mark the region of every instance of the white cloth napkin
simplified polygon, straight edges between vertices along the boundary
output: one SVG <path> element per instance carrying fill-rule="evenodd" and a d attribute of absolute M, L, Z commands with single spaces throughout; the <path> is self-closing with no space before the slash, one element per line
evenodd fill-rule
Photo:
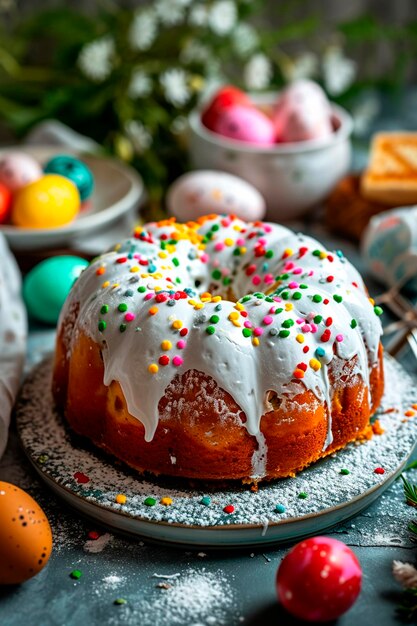
<path fill-rule="evenodd" d="M 26 350 L 27 326 L 26 311 L 20 294 L 21 286 L 21 276 L 15 260 L 10 251 L 2 234 L 0 232 L 0 458 L 6 447 L 11 413 L 20 384 Z"/>

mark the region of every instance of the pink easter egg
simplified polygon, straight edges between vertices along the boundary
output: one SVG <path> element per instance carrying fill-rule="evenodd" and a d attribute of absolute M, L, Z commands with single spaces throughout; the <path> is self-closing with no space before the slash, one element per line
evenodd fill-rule
<path fill-rule="evenodd" d="M 277 104 L 273 118 L 277 142 L 290 142 L 311 140 L 330 136 L 333 131 L 331 120 L 331 108 L 325 93 L 318 84 L 308 80 L 301 80 L 293 83 L 284 90 Z"/>
<path fill-rule="evenodd" d="M 39 179 L 43 174 L 41 166 L 32 156 L 22 152 L 8 152 L 0 160 L 0 180 L 11 192 L 15 192 L 26 185 Z"/>
<path fill-rule="evenodd" d="M 235 105 L 223 111 L 213 129 L 217 133 L 223 136 L 239 141 L 260 145 L 273 145 L 275 136 L 274 126 L 271 120 L 263 113 L 254 107 Z"/>

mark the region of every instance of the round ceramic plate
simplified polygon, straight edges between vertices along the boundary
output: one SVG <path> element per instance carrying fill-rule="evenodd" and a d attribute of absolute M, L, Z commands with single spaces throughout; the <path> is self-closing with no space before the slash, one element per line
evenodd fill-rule
<path fill-rule="evenodd" d="M 306 469 L 295 478 L 284 479 L 261 486 L 256 493 L 246 487 L 233 485 L 229 489 L 194 485 L 172 480 L 145 479 L 70 433 L 54 408 L 51 393 L 51 358 L 37 366 L 24 384 L 17 408 L 17 426 L 24 449 L 37 471 L 54 491 L 82 513 L 109 527 L 138 536 L 171 543 L 199 547 L 228 547 L 259 546 L 287 541 L 318 533 L 355 515 L 374 501 L 402 471 L 413 449 L 417 434 L 417 417 L 412 417 L 417 396 L 414 382 L 394 359 L 385 357 L 386 393 L 376 416 L 384 432 L 361 444 L 354 444 Z M 125 504 L 119 504 L 115 498 L 120 494 L 126 497 Z M 224 511 L 227 506 L 235 507 L 232 513 Z"/>
<path fill-rule="evenodd" d="M 67 225 L 58 228 L 48 229 L 35 229 L 19 228 L 8 225 L 0 225 L 0 232 L 4 234 L 12 248 L 17 249 L 33 250 L 45 247 L 54 247 L 64 245 L 80 234 L 85 235 L 91 232 L 97 231 L 109 226 L 125 214 L 131 211 L 138 206 L 145 190 L 142 180 L 136 171 L 132 168 L 114 159 L 82 154 L 70 149 L 61 147 L 44 147 L 26 146 L 18 149 L 34 156 L 39 162 L 44 163 L 56 154 L 72 154 L 81 158 L 92 170 L 95 180 L 95 188 L 89 204 L 82 210 L 74 221 Z M 10 150 L 4 148 L 0 153 L 0 157 Z"/>

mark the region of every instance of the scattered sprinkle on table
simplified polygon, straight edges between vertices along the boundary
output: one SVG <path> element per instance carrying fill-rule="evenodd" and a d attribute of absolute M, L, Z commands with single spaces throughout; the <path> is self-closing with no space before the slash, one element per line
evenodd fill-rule
<path fill-rule="evenodd" d="M 100 536 L 100 534 L 96 531 L 89 531 L 88 534 L 88 539 L 95 540 L 97 540 Z"/>
<path fill-rule="evenodd" d="M 123 598 L 118 598 L 114 600 L 114 604 L 119 606 L 122 605 L 127 604 L 127 600 Z"/>
<path fill-rule="evenodd" d="M 82 573 L 80 570 L 76 569 L 70 573 L 70 577 L 73 579 L 78 580 L 81 578 L 82 574 Z"/>

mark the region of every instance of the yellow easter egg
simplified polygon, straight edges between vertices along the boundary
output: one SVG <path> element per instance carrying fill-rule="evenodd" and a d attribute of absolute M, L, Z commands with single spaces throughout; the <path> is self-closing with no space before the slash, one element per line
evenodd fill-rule
<path fill-rule="evenodd" d="M 76 216 L 80 207 L 80 197 L 76 185 L 67 178 L 56 174 L 46 174 L 39 179 L 21 188 L 16 194 L 12 209 L 11 220 L 14 225 L 27 228 L 55 228 L 71 222 Z"/>
<path fill-rule="evenodd" d="M 52 548 L 52 534 L 48 520 L 44 512 L 34 499 L 26 492 L 14 485 L 0 480 L 0 585 L 7 584 L 19 584 L 36 575 L 46 564 L 51 554 Z"/>

